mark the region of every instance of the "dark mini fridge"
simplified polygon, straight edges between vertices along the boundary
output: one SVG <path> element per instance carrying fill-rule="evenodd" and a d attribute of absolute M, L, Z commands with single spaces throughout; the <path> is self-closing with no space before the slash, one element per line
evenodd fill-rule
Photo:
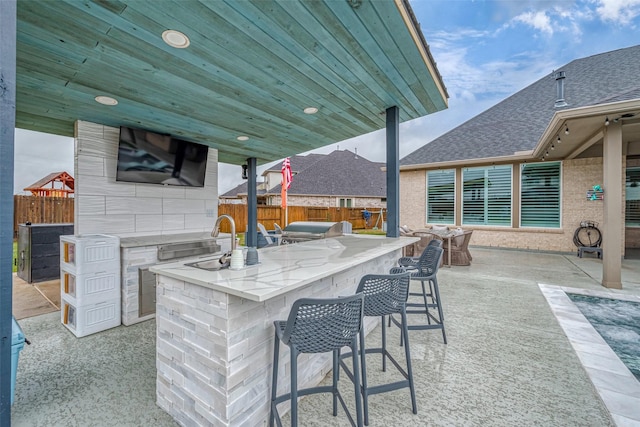
<path fill-rule="evenodd" d="M 17 276 L 29 283 L 37 282 L 56 279 L 60 279 L 60 235 L 70 235 L 74 233 L 74 225 L 69 223 L 55 224 L 27 224 L 19 224 L 18 235 L 17 270 Z"/>

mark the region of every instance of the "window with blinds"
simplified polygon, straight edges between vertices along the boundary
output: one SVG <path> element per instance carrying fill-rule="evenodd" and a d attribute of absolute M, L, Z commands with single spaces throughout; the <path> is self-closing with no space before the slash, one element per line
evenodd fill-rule
<path fill-rule="evenodd" d="M 427 171 L 427 223 L 450 224 L 455 224 L 455 169 L 449 169 L 447 170 Z"/>
<path fill-rule="evenodd" d="M 511 226 L 512 194 L 512 168 L 510 164 L 505 166 L 498 166 L 471 168 L 463 169 L 463 194 L 462 223 L 468 225 L 486 225 Z"/>
<path fill-rule="evenodd" d="M 626 207 L 625 212 L 625 225 L 629 227 L 640 227 L 640 167 L 631 167 L 626 169 L 625 196 L 625 203 Z"/>
<path fill-rule="evenodd" d="M 520 227 L 560 228 L 561 208 L 561 162 L 545 162 L 543 163 L 529 163 L 521 165 L 521 186 L 520 209 Z"/>

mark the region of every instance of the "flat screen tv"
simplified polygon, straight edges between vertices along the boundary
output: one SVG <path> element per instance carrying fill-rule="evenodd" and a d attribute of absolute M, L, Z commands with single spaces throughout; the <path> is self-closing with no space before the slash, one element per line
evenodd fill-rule
<path fill-rule="evenodd" d="M 183 186 L 203 187 L 204 183 L 208 153 L 208 146 L 178 139 L 171 136 L 140 129 L 121 126 L 120 130 L 118 151 L 116 181 Z"/>

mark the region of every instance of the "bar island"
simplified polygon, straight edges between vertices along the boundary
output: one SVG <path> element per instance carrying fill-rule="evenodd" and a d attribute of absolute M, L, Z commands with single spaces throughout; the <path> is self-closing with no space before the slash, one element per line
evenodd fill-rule
<path fill-rule="evenodd" d="M 385 274 L 396 264 L 403 247 L 415 243 L 419 238 L 409 237 L 392 238 L 366 235 L 347 235 L 339 237 L 259 249 L 259 264 L 236 270 L 209 271 L 185 265 L 194 262 L 194 258 L 151 267 L 151 271 L 157 274 L 156 304 L 157 340 L 156 364 L 157 368 L 157 404 L 183 425 L 220 426 L 262 426 L 267 424 L 269 412 L 269 394 L 272 369 L 274 320 L 285 320 L 294 301 L 302 297 L 325 298 L 354 294 L 361 277 L 366 274 Z M 331 369 L 331 354 L 310 355 L 304 354 L 299 357 L 298 385 L 300 389 L 318 384 Z M 281 350 L 280 393 L 289 390 L 289 350 Z"/>

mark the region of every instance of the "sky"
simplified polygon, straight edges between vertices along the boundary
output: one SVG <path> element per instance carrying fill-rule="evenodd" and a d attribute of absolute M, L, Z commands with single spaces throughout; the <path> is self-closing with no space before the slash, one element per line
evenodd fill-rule
<path fill-rule="evenodd" d="M 400 156 L 403 157 L 511 95 L 575 59 L 640 44 L 640 0 L 474 0 L 411 0 L 411 5 L 449 93 L 449 109 L 400 124 Z M 16 129 L 14 194 L 23 194 L 22 189 L 52 172 L 66 171 L 73 175 L 73 139 Z M 349 149 L 372 161 L 385 162 L 385 134 L 383 130 L 327 146 L 312 152 L 325 154 L 337 149 Z M 240 166 L 219 164 L 219 190 L 221 194 L 242 183 Z M 272 163 L 258 168 L 258 174 L 262 171 Z"/>

